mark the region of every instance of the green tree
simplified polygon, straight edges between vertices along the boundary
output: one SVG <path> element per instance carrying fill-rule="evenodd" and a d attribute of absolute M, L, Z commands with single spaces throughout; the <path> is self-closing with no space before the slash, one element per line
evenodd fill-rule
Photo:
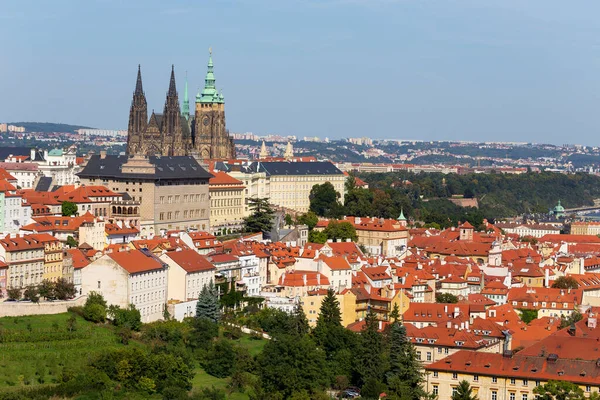
<path fill-rule="evenodd" d="M 400 312 L 399 307 L 397 303 L 394 303 L 392 310 L 389 315 L 389 317 L 390 321 L 395 322 L 400 318 Z"/>
<path fill-rule="evenodd" d="M 451 398 L 453 400 L 478 400 L 478 398 L 473 392 L 468 381 L 467 380 L 460 381 L 456 391 Z"/>
<path fill-rule="evenodd" d="M 328 238 L 326 233 L 322 231 L 321 231 L 311 230 L 313 231 L 309 231 L 309 235 L 308 239 L 310 243 L 318 243 L 322 244 L 326 243 Z"/>
<path fill-rule="evenodd" d="M 583 316 L 579 311 L 575 310 L 567 317 L 563 316 L 565 315 L 561 315 L 561 320 L 560 329 L 571 326 L 571 325 L 576 323 L 583 319 Z"/>
<path fill-rule="evenodd" d="M 220 307 L 219 300 L 216 289 L 211 278 L 209 285 L 204 285 L 204 286 L 198 298 L 196 309 L 196 318 L 205 318 L 215 323 L 218 323 L 220 316 Z"/>
<path fill-rule="evenodd" d="M 297 304 L 295 307 L 290 319 L 290 333 L 295 334 L 302 336 L 307 335 L 310 329 L 308 320 L 301 305 Z"/>
<path fill-rule="evenodd" d="M 76 215 L 78 211 L 78 207 L 75 203 L 67 201 L 63 201 L 61 205 L 61 209 L 63 217 L 64 216 L 72 216 Z"/>
<path fill-rule="evenodd" d="M 309 195 L 310 203 L 309 210 L 312 211 L 319 216 L 331 218 L 336 218 L 340 216 L 342 211 L 342 205 L 339 203 L 340 195 L 335 189 L 332 183 L 326 182 L 320 185 L 314 185 Z"/>
<path fill-rule="evenodd" d="M 77 248 L 78 244 L 78 243 L 73 237 L 69 235 L 67 238 L 66 243 L 70 248 Z"/>
<path fill-rule="evenodd" d="M 382 335 L 378 331 L 379 324 L 374 313 L 370 309 L 365 319 L 365 324 L 360 335 L 360 343 L 357 349 L 355 360 L 355 369 L 356 379 L 360 386 L 364 385 L 370 380 L 382 382 L 386 368 L 384 360 L 384 352 Z"/>
<path fill-rule="evenodd" d="M 192 318 L 190 322 L 192 327 L 192 329 L 189 335 L 188 342 L 191 348 L 209 349 L 214 338 L 218 337 L 219 331 L 218 324 L 207 318 Z"/>
<path fill-rule="evenodd" d="M 135 331 L 139 331 L 142 327 L 141 316 L 140 312 L 132 303 L 126 308 L 122 308 L 116 305 L 112 305 L 108 308 L 107 313 L 112 319 L 112 322 L 114 326 L 128 328 Z"/>
<path fill-rule="evenodd" d="M 436 302 L 439 303 L 449 303 L 453 304 L 458 303 L 458 298 L 456 295 L 449 293 L 441 293 L 437 292 L 435 298 L 436 296 Z"/>
<path fill-rule="evenodd" d="M 570 289 L 576 289 L 580 286 L 579 285 L 576 279 L 571 276 L 561 276 L 554 281 L 551 288 Z"/>
<path fill-rule="evenodd" d="M 106 320 L 107 312 L 107 303 L 101 294 L 93 291 L 89 293 L 83 308 L 83 316 L 86 320 L 97 323 L 99 322 L 103 322 Z"/>
<path fill-rule="evenodd" d="M 285 398 L 289 398 L 293 393 L 304 390 L 311 392 L 325 388 L 329 381 L 329 376 L 326 364 L 324 352 L 316 346 L 314 342 L 307 336 L 302 337 L 286 335 L 281 335 L 275 340 L 268 341 L 262 352 L 257 358 L 257 370 L 262 390 L 267 393 L 279 393 Z"/>
<path fill-rule="evenodd" d="M 202 365 L 206 372 L 211 375 L 216 377 L 223 378 L 231 375 L 235 364 L 236 353 L 231 341 L 227 339 L 222 338 L 213 343 L 212 347 L 207 353 L 204 358 Z"/>
<path fill-rule="evenodd" d="M 245 232 L 255 233 L 260 232 L 265 233 L 269 233 L 273 226 L 273 218 L 275 213 L 267 198 L 249 198 L 248 201 L 251 214 L 247 217 L 244 218 L 244 228 Z"/>
<path fill-rule="evenodd" d="M 310 211 L 306 213 L 301 215 L 297 218 L 298 223 L 301 224 L 307 225 L 309 229 L 310 230 L 314 229 L 318 222 L 318 217 L 314 212 Z"/>
<path fill-rule="evenodd" d="M 23 296 L 24 300 L 28 300 L 32 302 L 33 303 L 39 303 L 40 297 L 38 287 L 34 285 L 31 285 L 27 286 L 23 294 Z"/>
<path fill-rule="evenodd" d="M 287 226 L 291 226 L 295 224 L 294 223 L 292 216 L 289 214 L 285 214 L 284 220 L 285 218 L 285 223 Z"/>
<path fill-rule="evenodd" d="M 65 300 L 74 298 L 77 292 L 73 282 L 69 282 L 69 281 L 61 277 L 55 282 L 54 287 L 54 296 L 59 300 Z"/>
<path fill-rule="evenodd" d="M 358 237 L 354 225 L 349 222 L 345 221 L 338 221 L 332 220 L 324 230 L 324 234 L 326 234 L 328 239 L 337 240 L 337 239 L 344 240 L 349 239 L 353 241 L 357 241 Z"/>
<path fill-rule="evenodd" d="M 528 324 L 532 321 L 538 318 L 538 310 L 522 309 L 518 309 L 518 311 L 520 311 L 521 316 L 521 320 L 527 324 Z"/>
<path fill-rule="evenodd" d="M 55 290 L 55 284 L 52 282 L 46 279 L 44 279 L 40 284 L 38 287 L 39 292 L 39 296 L 47 300 L 52 300 L 56 299 Z"/>
<path fill-rule="evenodd" d="M 415 348 L 406 335 L 406 330 L 404 326 L 398 322 L 394 322 L 391 327 L 390 332 L 389 369 L 385 376 L 389 387 L 388 392 L 402 399 L 411 400 L 418 400 L 428 397 L 422 388 L 423 376 L 421 372 L 421 364 L 417 357 Z"/>
<path fill-rule="evenodd" d="M 535 387 L 533 391 L 537 399 L 542 400 L 583 400 L 586 398 L 582 389 L 576 384 L 566 381 L 558 381 L 550 380 L 546 384 Z"/>
<path fill-rule="evenodd" d="M 71 314 L 67 321 L 67 331 L 69 332 L 73 332 L 77 330 L 77 319 L 75 315 L 76 314 Z"/>
<path fill-rule="evenodd" d="M 22 297 L 22 288 L 12 287 L 7 289 L 7 298 L 10 300 L 20 300 Z"/>

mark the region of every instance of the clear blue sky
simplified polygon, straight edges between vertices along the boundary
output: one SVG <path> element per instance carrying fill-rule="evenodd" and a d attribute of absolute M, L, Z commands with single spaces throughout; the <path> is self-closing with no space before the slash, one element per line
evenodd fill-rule
<path fill-rule="evenodd" d="M 213 48 L 217 87 L 224 89 L 228 127 L 233 132 L 275 133 L 336 138 L 355 136 L 382 138 L 530 141 L 534 142 L 600 144 L 600 6 L 599 0 L 564 1 L 560 0 L 317 0 L 63 1 L 0 0 L 0 121 L 43 121 L 73 123 L 105 128 L 126 128 L 138 62 L 141 66 L 149 107 L 162 112 L 171 64 L 175 65 L 180 96 L 187 69 L 192 97 L 205 76 L 208 47 Z"/>

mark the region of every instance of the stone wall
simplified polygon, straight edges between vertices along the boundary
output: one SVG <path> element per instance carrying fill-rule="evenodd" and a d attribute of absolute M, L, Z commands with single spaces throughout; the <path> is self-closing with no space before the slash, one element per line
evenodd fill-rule
<path fill-rule="evenodd" d="M 5 301 L 0 303 L 0 317 L 8 317 L 32 315 L 45 315 L 65 313 L 69 307 L 78 306 L 83 306 L 86 300 L 87 296 L 81 296 L 73 300 L 65 301 L 57 301 L 49 302 L 41 301 L 37 304 L 23 301 L 19 302 Z"/>

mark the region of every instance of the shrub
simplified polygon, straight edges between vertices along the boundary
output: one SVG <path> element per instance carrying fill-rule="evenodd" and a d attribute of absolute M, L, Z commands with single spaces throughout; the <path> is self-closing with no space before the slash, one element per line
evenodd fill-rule
<path fill-rule="evenodd" d="M 85 306 L 83 310 L 83 315 L 86 320 L 96 323 L 105 322 L 106 318 L 106 308 L 99 304 L 91 304 Z"/>

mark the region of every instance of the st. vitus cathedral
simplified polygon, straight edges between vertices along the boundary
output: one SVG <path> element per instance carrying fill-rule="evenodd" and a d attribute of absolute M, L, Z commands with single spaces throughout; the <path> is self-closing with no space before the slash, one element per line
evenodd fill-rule
<path fill-rule="evenodd" d="M 212 57 L 212 53 L 209 57 L 208 69 L 203 90 L 196 95 L 195 112 L 193 119 L 190 115 L 188 95 L 187 78 L 185 84 L 183 106 L 181 110 L 176 88 L 174 68 L 172 68 L 169 87 L 162 115 L 153 112 L 148 120 L 147 100 L 142 85 L 141 70 L 138 66 L 137 80 L 130 111 L 128 128 L 127 155 L 160 156 L 194 156 L 204 159 L 235 159 L 235 149 L 233 141 L 226 130 L 223 94 L 216 91 Z"/>

